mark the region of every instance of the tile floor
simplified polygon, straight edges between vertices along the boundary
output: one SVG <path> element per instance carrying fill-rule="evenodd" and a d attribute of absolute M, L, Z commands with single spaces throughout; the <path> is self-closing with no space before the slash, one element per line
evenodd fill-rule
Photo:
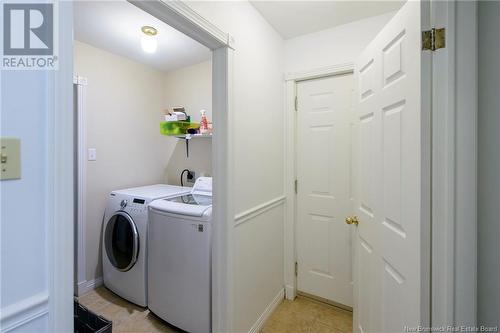
<path fill-rule="evenodd" d="M 170 326 L 152 313 L 148 309 L 137 306 L 125 300 L 103 287 L 100 287 L 83 295 L 78 298 L 79 302 L 93 312 L 113 322 L 113 333 L 152 333 L 175 332 L 182 332 L 174 327 Z"/>
<path fill-rule="evenodd" d="M 263 333 L 283 333 L 287 332 L 306 333 L 321 333 L 325 332 L 338 333 L 352 333 L 352 313 L 300 296 L 294 301 L 284 300 L 270 317 L 261 331 Z M 146 309 L 139 307 L 128 302 L 103 287 L 100 287 L 78 298 L 79 302 L 87 308 L 113 322 L 113 333 L 148 333 L 181 332 L 177 329 L 169 325 Z"/>
<path fill-rule="evenodd" d="M 284 300 L 272 314 L 261 331 L 263 333 L 283 333 L 287 332 L 304 333 L 352 333 L 352 312 L 346 311 L 333 306 L 304 297 L 300 296 L 293 301 Z"/>

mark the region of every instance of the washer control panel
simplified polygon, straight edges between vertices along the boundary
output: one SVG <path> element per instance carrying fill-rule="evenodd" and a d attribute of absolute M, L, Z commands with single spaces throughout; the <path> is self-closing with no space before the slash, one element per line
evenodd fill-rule
<path fill-rule="evenodd" d="M 128 212 L 138 213 L 145 212 L 147 209 L 147 205 L 145 199 L 135 198 L 130 198 L 132 199 L 128 201 L 126 207 Z M 124 206 L 122 209 L 125 208 Z"/>

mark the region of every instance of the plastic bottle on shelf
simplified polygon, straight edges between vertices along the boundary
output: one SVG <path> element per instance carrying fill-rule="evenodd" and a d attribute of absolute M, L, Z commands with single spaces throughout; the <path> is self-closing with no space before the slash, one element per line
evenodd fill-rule
<path fill-rule="evenodd" d="M 201 110 L 200 112 L 201 114 L 200 129 L 200 133 L 203 134 L 204 134 L 208 132 L 208 122 L 206 116 L 206 112 L 205 110 Z"/>

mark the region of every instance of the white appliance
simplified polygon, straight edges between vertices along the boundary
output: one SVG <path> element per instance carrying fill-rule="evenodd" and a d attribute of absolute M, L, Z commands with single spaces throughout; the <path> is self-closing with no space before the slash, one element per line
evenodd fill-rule
<path fill-rule="evenodd" d="M 151 311 L 161 318 L 173 325 L 185 331 L 193 333 L 206 333 L 211 332 L 211 229 L 212 207 L 212 179 L 208 177 L 199 177 L 196 182 L 190 194 L 153 201 L 149 206 L 150 214 L 148 248 L 148 306 Z"/>
<path fill-rule="evenodd" d="M 118 190 L 110 193 L 108 200 L 103 222 L 102 254 L 103 268 L 103 279 L 104 285 L 118 295 L 140 306 L 147 306 L 147 241 L 148 211 L 147 206 L 151 201 L 161 198 L 175 196 L 191 192 L 189 188 L 169 185 L 158 184 L 155 185 Z"/>

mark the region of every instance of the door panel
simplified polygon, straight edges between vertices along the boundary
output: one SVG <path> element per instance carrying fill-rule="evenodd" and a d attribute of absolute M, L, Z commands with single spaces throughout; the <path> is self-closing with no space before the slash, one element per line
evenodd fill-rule
<path fill-rule="evenodd" d="M 355 69 L 358 91 L 356 106 L 359 124 L 359 184 L 355 210 L 359 218 L 356 238 L 355 281 L 355 332 L 403 332 L 405 326 L 415 327 L 421 324 L 426 307 L 422 303 L 422 296 L 426 291 L 422 286 L 422 264 L 427 264 L 421 256 L 421 237 L 422 225 L 430 222 L 425 219 L 424 200 L 430 200 L 424 190 L 422 174 L 426 174 L 428 147 L 422 144 L 422 133 L 427 133 L 424 114 L 430 111 L 422 108 L 422 82 L 422 72 L 431 70 L 422 59 L 421 42 L 421 10 L 426 3 L 408 1 L 360 55 Z"/>
<path fill-rule="evenodd" d="M 297 130 L 297 154 L 296 159 L 298 184 L 297 207 L 297 242 L 298 272 L 298 290 L 352 307 L 352 269 L 351 230 L 343 223 L 345 216 L 351 212 L 351 159 L 352 103 L 353 75 L 349 74 L 300 82 L 297 85 L 298 107 Z"/>

